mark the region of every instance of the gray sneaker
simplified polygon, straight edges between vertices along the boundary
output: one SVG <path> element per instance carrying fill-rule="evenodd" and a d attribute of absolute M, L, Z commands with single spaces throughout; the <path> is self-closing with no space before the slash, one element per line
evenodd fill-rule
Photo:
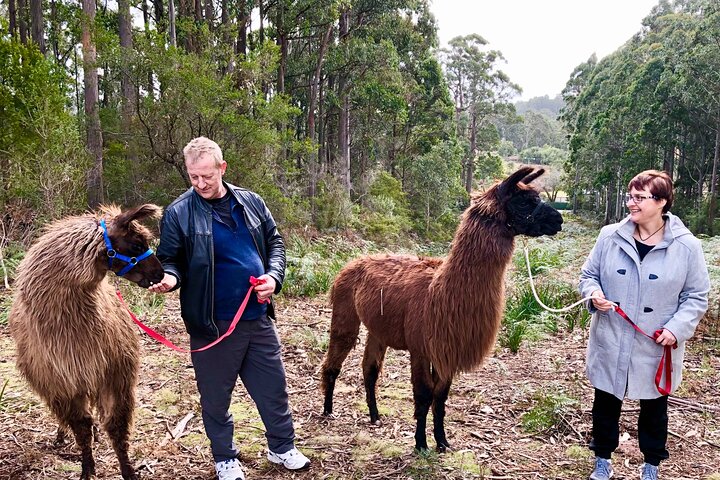
<path fill-rule="evenodd" d="M 642 467 L 641 476 L 641 480 L 658 480 L 658 467 L 647 463 L 644 463 Z"/>
<path fill-rule="evenodd" d="M 607 480 L 611 478 L 614 474 L 610 460 L 599 457 L 596 457 L 595 462 L 595 466 L 594 470 L 590 476 L 588 480 Z"/>

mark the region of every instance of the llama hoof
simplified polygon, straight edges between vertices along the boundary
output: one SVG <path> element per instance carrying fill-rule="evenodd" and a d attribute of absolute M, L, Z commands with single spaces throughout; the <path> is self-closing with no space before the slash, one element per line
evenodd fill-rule
<path fill-rule="evenodd" d="M 53 442 L 53 446 L 59 448 L 65 446 L 66 442 L 66 437 L 65 435 L 58 432 L 57 436 Z"/>
<path fill-rule="evenodd" d="M 444 453 L 451 448 L 449 444 L 450 443 L 444 442 L 442 443 L 438 443 L 436 447 L 436 451 L 439 453 Z"/>
<path fill-rule="evenodd" d="M 382 426 L 382 422 L 379 418 L 377 419 L 371 419 L 370 421 L 370 425 L 377 427 L 378 427 Z"/>

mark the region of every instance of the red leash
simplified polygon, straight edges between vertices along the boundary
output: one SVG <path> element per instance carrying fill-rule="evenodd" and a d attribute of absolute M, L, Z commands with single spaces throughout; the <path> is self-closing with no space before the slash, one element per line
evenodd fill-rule
<path fill-rule="evenodd" d="M 214 346 L 230 335 L 232 334 L 246 307 L 254 286 L 264 284 L 266 280 L 261 280 L 251 276 L 249 280 L 251 286 L 238 309 L 227 332 L 211 343 L 199 349 L 188 350 L 177 346 L 160 334 L 144 324 L 132 313 L 125 303 L 123 297 L 118 289 L 116 293 L 122 303 L 128 311 L 133 321 L 152 338 L 170 348 L 179 352 L 188 353 L 200 352 L 208 349 Z M 269 303 L 269 299 L 257 300 L 261 303 Z"/>
<path fill-rule="evenodd" d="M 670 395 L 671 390 L 672 358 L 672 350 L 678 347 L 677 342 L 672 345 L 664 345 L 664 351 L 655 376 L 655 384 L 659 392 L 663 395 Z M 655 331 L 653 335 L 649 335 L 639 328 L 620 307 L 616 305 L 614 308 L 617 313 L 624 319 L 638 332 L 652 340 L 656 340 L 662 333 L 662 329 Z M 665 381 L 664 388 L 660 386 L 664 370 L 665 374 Z"/>

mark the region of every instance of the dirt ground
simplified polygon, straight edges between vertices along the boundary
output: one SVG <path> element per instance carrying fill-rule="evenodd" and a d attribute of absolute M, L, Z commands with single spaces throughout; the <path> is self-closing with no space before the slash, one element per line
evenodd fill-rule
<path fill-rule="evenodd" d="M 322 417 L 322 399 L 318 387 L 318 370 L 326 344 L 330 315 L 325 297 L 312 300 L 279 299 L 278 329 L 282 339 L 298 445 L 314 462 L 309 471 L 290 474 L 266 462 L 262 423 L 242 386 L 237 387 L 232 406 L 236 427 L 236 439 L 248 479 L 296 478 L 301 479 L 420 479 L 445 478 L 526 479 L 586 479 L 593 460 L 586 446 L 589 437 L 592 391 L 583 374 L 586 333 L 575 329 L 522 347 L 517 355 L 499 347 L 480 369 L 456 378 L 447 405 L 446 429 L 453 450 L 441 455 L 433 453 L 421 456 L 412 452 L 414 427 L 407 353 L 389 351 L 378 394 L 382 426 L 369 425 L 359 364 L 362 353 L 362 341 L 346 362 L 336 390 L 334 418 Z M 193 372 L 188 355 L 172 352 L 142 334 L 142 369 L 137 394 L 138 404 L 130 454 L 144 479 L 215 479 L 208 443 L 203 434 Z M 17 375 L 14 365 L 14 346 L 6 326 L 0 327 L 0 387 L 8 381 L 0 399 L 0 479 L 78 479 L 80 457 L 72 442 L 59 448 L 53 444 L 57 427 L 47 410 Z M 720 480 L 720 354 L 696 340 L 686 356 L 684 385 L 671 401 L 669 450 L 672 457 L 661 465 L 661 479 Z M 620 448 L 613 457 L 617 479 L 638 479 L 642 457 L 637 447 L 637 402 L 627 401 L 623 408 Z M 547 399 L 560 397 L 579 400 L 556 410 L 554 425 L 538 433 L 527 433 L 521 419 Z M 171 296 L 154 326 L 177 344 L 188 345 L 178 313 L 177 299 Z M 120 479 L 117 461 L 105 436 L 101 434 L 95 448 L 98 479 Z M 435 444 L 428 430 L 431 448 Z"/>

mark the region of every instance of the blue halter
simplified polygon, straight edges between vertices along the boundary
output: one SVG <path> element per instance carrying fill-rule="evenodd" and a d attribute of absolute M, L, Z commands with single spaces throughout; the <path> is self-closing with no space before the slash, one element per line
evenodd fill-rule
<path fill-rule="evenodd" d="M 104 219 L 100 219 L 100 225 L 103 230 L 104 241 L 107 249 L 108 263 L 108 268 L 111 269 L 114 258 L 128 263 L 128 264 L 115 274 L 122 277 L 141 261 L 152 255 L 153 253 L 152 249 L 148 248 L 148 250 L 138 257 L 129 257 L 120 253 L 113 249 L 107 230 L 106 224 Z"/>

